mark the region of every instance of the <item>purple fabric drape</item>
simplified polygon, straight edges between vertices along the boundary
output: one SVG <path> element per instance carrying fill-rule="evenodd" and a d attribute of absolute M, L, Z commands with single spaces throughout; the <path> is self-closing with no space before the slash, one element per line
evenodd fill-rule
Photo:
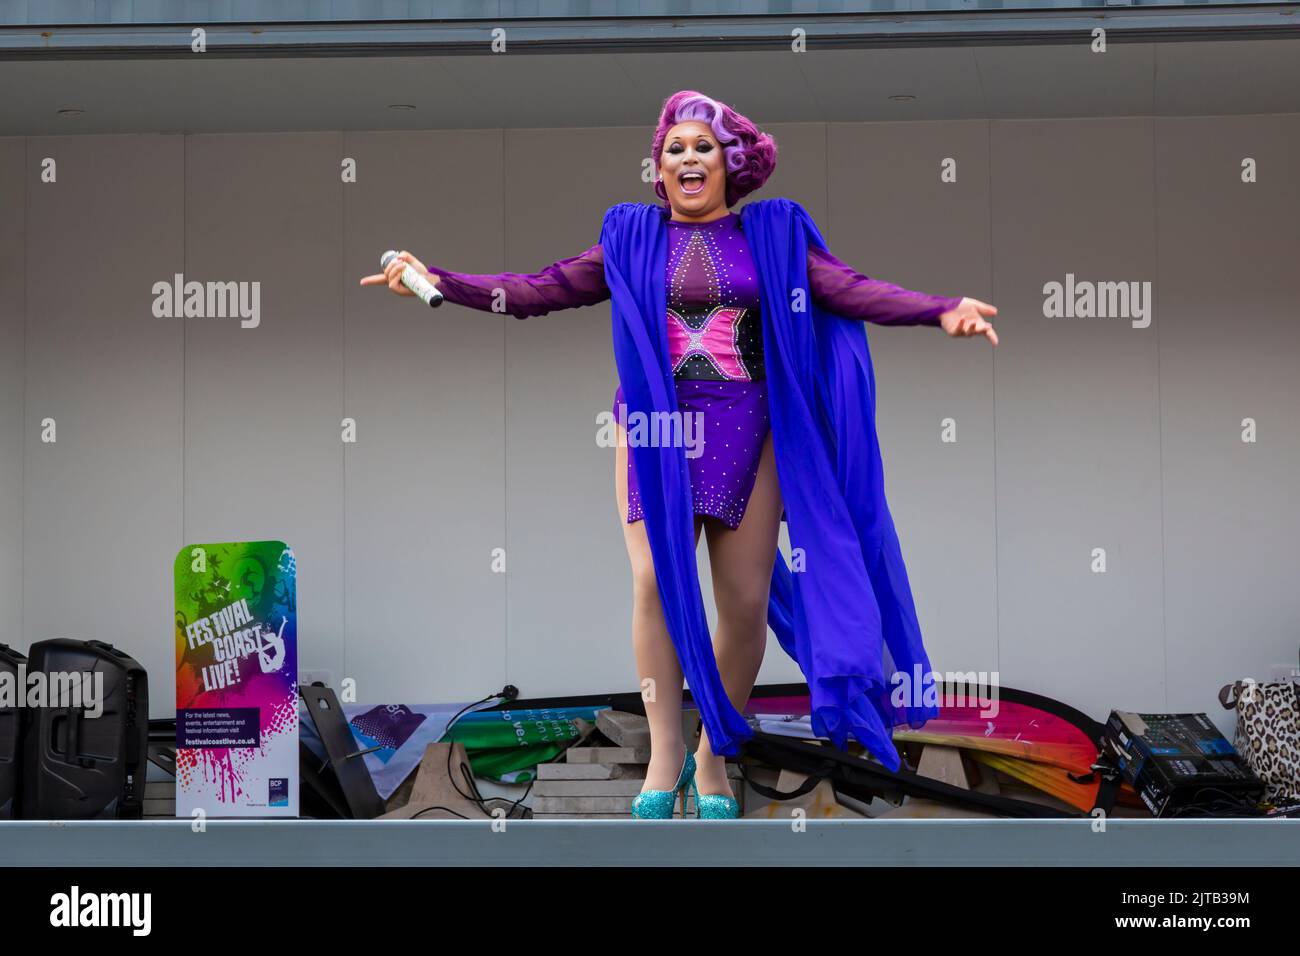
<path fill-rule="evenodd" d="M 843 748 L 852 736 L 893 771 L 901 764 L 891 739 L 892 726 L 905 722 L 917 727 L 938 713 L 932 696 L 934 689 L 899 544 L 883 492 L 883 474 L 874 424 L 874 379 L 864 326 L 820 307 L 809 289 L 809 248 L 824 250 L 826 245 L 807 211 L 788 199 L 751 201 L 742 211 L 742 222 L 762 284 L 762 320 L 774 449 L 791 541 L 793 570 L 778 554 L 771 582 L 769 621 L 783 649 L 799 663 L 811 690 L 813 731 Z M 728 699 L 717 671 L 698 581 L 689 478 L 683 447 L 671 444 L 632 447 L 648 536 L 667 627 L 715 752 L 733 755 L 752 730 Z M 622 203 L 607 210 L 601 232 L 606 281 L 612 303 L 615 358 L 629 411 L 665 415 L 678 409 L 664 325 L 666 232 L 663 210 L 646 204 Z M 907 679 L 894 695 L 891 677 L 897 670 Z"/>

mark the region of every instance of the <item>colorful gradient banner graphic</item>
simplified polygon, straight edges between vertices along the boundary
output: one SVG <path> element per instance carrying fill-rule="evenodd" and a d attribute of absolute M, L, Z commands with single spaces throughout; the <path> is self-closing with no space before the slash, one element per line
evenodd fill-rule
<path fill-rule="evenodd" d="M 296 563 L 292 549 L 278 541 L 188 545 L 178 553 L 174 566 L 175 606 L 177 740 L 176 763 L 176 815 L 189 818 L 197 808 L 210 817 L 297 817 L 299 804 L 298 703 L 296 636 Z"/>

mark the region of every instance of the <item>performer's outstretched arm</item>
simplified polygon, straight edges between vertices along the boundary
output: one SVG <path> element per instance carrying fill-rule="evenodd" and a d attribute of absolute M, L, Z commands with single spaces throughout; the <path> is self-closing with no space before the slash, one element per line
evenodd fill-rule
<path fill-rule="evenodd" d="M 507 313 L 521 319 L 563 309 L 595 304 L 610 297 L 604 275 L 603 251 L 598 243 L 581 254 L 554 263 L 537 273 L 527 274 L 512 273 L 488 274 L 460 273 L 428 266 L 406 251 L 401 252 L 383 273 L 362 278 L 361 285 L 384 284 L 399 295 L 412 295 L 400 282 L 400 275 L 406 264 L 426 273 L 448 301 L 475 309 Z"/>
<path fill-rule="evenodd" d="M 578 255 L 558 261 L 536 273 L 467 274 L 431 267 L 425 269 L 448 301 L 472 308 L 488 311 L 503 311 L 521 319 L 563 309 L 596 304 L 610 296 L 605 281 L 602 249 L 598 244 Z"/>
<path fill-rule="evenodd" d="M 995 347 L 998 343 L 997 335 L 988 319 L 998 314 L 996 307 L 973 298 L 936 296 L 909 290 L 887 282 L 866 277 L 842 262 L 826 250 L 810 246 L 808 252 L 808 274 L 812 298 L 816 304 L 841 316 L 888 325 L 928 325 L 941 327 L 952 337 L 985 335 Z"/>
<path fill-rule="evenodd" d="M 826 250 L 810 246 L 808 252 L 808 272 L 813 300 L 819 305 L 842 316 L 887 325 L 940 325 L 940 315 L 958 307 L 964 297 L 943 297 L 908 290 L 888 282 L 866 277 L 842 262 Z"/>

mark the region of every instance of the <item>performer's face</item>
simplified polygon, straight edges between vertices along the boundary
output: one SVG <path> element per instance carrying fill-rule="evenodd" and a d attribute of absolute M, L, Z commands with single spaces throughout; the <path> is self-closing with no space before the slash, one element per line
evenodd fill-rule
<path fill-rule="evenodd" d="M 723 151 L 708 125 L 699 121 L 686 121 L 670 128 L 664 140 L 659 169 L 670 204 L 676 217 L 687 219 L 707 218 L 725 209 L 726 172 Z"/>

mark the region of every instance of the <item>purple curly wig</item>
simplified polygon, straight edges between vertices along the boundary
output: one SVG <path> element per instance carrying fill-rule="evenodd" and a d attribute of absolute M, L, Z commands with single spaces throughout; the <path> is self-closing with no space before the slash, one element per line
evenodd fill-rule
<path fill-rule="evenodd" d="M 775 169 L 777 149 L 773 137 L 759 130 L 751 120 L 724 104 L 694 90 L 683 90 L 672 95 L 666 100 L 660 115 L 652 146 L 652 161 L 657 169 L 662 155 L 664 142 L 669 129 L 681 122 L 698 121 L 707 124 L 722 147 L 727 175 L 725 201 L 728 208 L 745 196 L 760 188 Z M 655 194 L 667 204 L 667 195 L 662 180 L 655 183 Z"/>

